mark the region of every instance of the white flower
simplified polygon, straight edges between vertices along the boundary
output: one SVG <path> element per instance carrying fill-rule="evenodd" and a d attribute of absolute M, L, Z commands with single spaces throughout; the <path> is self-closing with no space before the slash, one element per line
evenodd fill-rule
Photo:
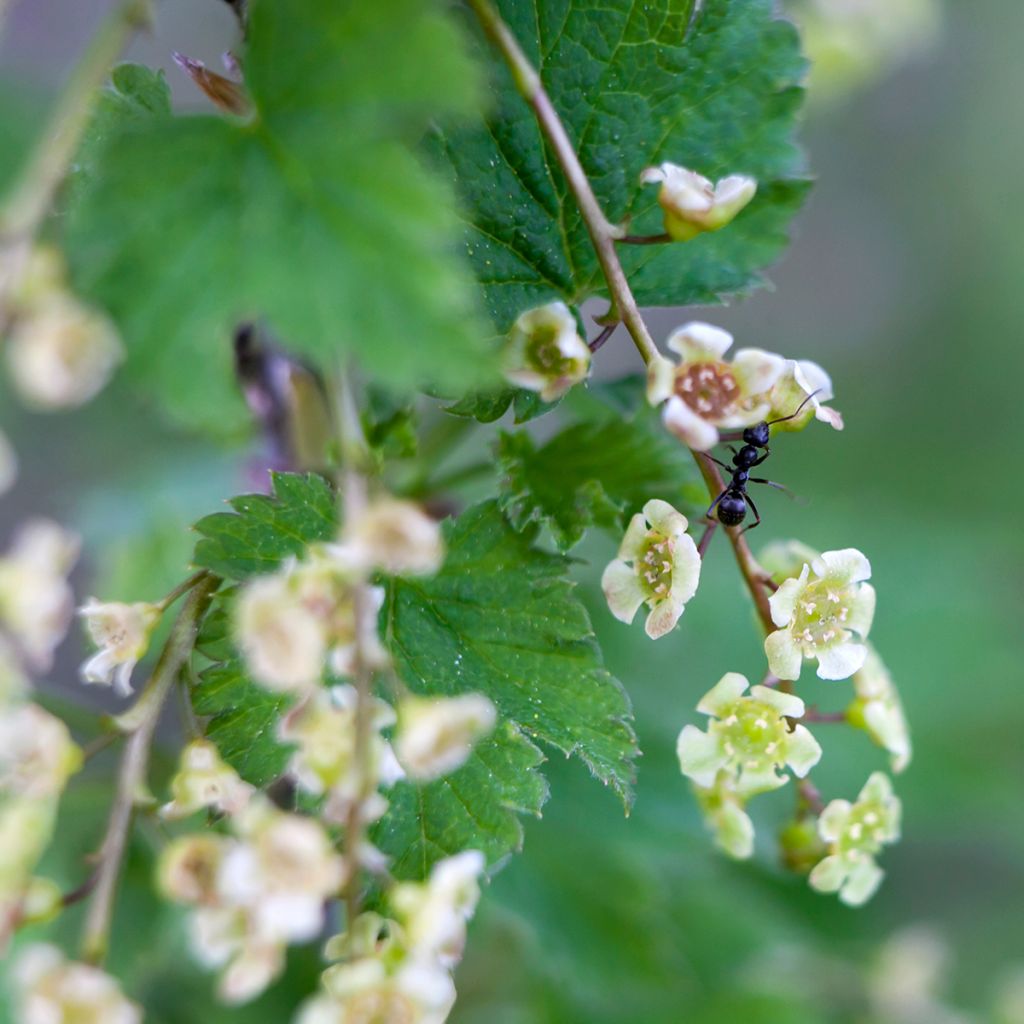
<path fill-rule="evenodd" d="M 446 968 L 454 967 L 461 958 L 465 943 L 467 923 L 474 913 L 480 894 L 478 879 L 485 867 L 484 855 L 478 851 L 469 850 L 437 862 L 425 883 L 402 883 L 393 887 L 390 894 L 391 903 L 402 926 L 409 955 L 420 962 L 438 961 Z"/>
<path fill-rule="evenodd" d="M 327 652 L 327 639 L 324 621 L 303 604 L 286 575 L 276 574 L 255 579 L 247 583 L 240 594 L 235 606 L 235 636 L 248 668 L 254 680 L 269 689 L 283 691 L 308 690 L 320 681 Z"/>
<path fill-rule="evenodd" d="M 744 808 L 744 801 L 736 792 L 728 773 L 720 773 L 711 787 L 704 787 L 694 784 L 693 789 L 706 824 L 714 836 L 716 845 L 732 858 L 738 860 L 748 859 L 753 855 L 755 834 L 753 823 Z"/>
<path fill-rule="evenodd" d="M 692 449 L 706 451 L 719 442 L 719 429 L 743 428 L 765 419 L 771 408 L 769 393 L 784 371 L 786 363 L 781 356 L 751 348 L 738 350 L 730 362 L 723 357 L 734 341 L 731 333 L 706 323 L 692 322 L 677 328 L 669 337 L 665 345 L 681 358 L 676 366 L 661 355 L 653 359 L 648 368 L 647 398 L 652 405 L 664 404 L 662 416 L 666 427 Z"/>
<path fill-rule="evenodd" d="M 254 793 L 253 787 L 241 779 L 235 771 L 222 760 L 215 745 L 207 740 L 194 740 L 182 750 L 178 770 L 171 782 L 172 801 L 161 807 L 160 813 L 163 818 L 174 819 L 186 817 L 203 808 L 210 808 L 231 816 L 240 813 Z"/>
<path fill-rule="evenodd" d="M 757 190 L 757 181 L 749 176 L 731 175 L 714 183 L 695 172 L 667 162 L 643 171 L 640 181 L 645 184 L 661 183 L 658 199 L 663 211 L 665 231 L 676 241 L 687 241 L 704 232 L 716 231 L 730 223 L 735 217 L 753 198 Z"/>
<path fill-rule="evenodd" d="M 778 422 L 773 424 L 775 429 L 781 431 L 800 431 L 814 418 L 838 430 L 843 430 L 844 424 L 841 413 L 823 404 L 834 397 L 831 378 L 819 365 L 807 360 L 787 360 L 784 372 L 767 395 L 771 408 L 766 418 Z"/>
<path fill-rule="evenodd" d="M 551 402 L 565 394 L 572 386 L 586 379 L 590 369 L 591 353 L 587 343 L 579 336 L 576 323 L 568 307 L 562 302 L 554 302 L 525 312 L 516 321 L 509 335 L 503 355 L 504 377 L 515 385 L 539 393 L 544 401 Z"/>
<path fill-rule="evenodd" d="M 183 836 L 173 839 L 164 847 L 157 865 L 157 881 L 160 892 L 171 900 L 186 904 L 215 906 L 219 900 L 217 884 L 222 861 L 233 840 L 225 836 L 210 833 Z"/>
<path fill-rule="evenodd" d="M 829 845 L 829 853 L 811 872 L 809 879 L 811 887 L 822 892 L 838 892 L 841 901 L 852 906 L 861 905 L 875 893 L 884 874 L 873 859 L 884 845 L 896 842 L 900 833 L 901 803 L 893 793 L 891 782 L 885 774 L 878 772 L 871 775 L 854 804 L 844 800 L 832 800 L 819 818 L 819 834 Z"/>
<path fill-rule="evenodd" d="M 868 635 L 874 615 L 876 599 L 874 587 L 865 582 L 871 575 L 870 563 L 862 553 L 852 548 L 823 553 L 809 565 L 805 563 L 799 577 L 786 579 L 769 600 L 773 621 L 780 628 L 769 635 L 764 644 L 771 672 L 782 679 L 796 680 L 804 658 L 817 658 L 819 678 L 833 680 L 846 679 L 862 668 L 868 650 L 863 642 Z"/>
<path fill-rule="evenodd" d="M 135 603 L 103 602 L 91 597 L 79 610 L 92 640 L 100 649 L 82 665 L 81 674 L 84 682 L 112 685 L 117 695 L 126 696 L 132 692 L 130 678 L 136 664 L 146 653 L 151 635 L 161 616 L 161 609 L 155 604 L 139 602 Z"/>
<path fill-rule="evenodd" d="M 655 498 L 644 505 L 643 512 L 632 517 L 615 560 L 606 567 L 602 577 L 602 588 L 612 614 L 622 622 L 631 623 L 642 603 L 650 608 L 645 627 L 648 637 L 659 638 L 673 629 L 683 612 L 685 605 L 696 593 L 700 578 L 701 560 L 694 541 L 687 533 L 688 520 L 667 502 Z"/>
<path fill-rule="evenodd" d="M 0 622 L 32 667 L 41 672 L 50 669 L 55 648 L 65 636 L 74 608 L 73 594 L 66 577 L 77 558 L 80 539 L 53 522 L 43 519 L 29 520 L 19 528 L 6 554 L 0 558 Z"/>
<path fill-rule="evenodd" d="M 444 544 L 438 523 L 413 502 L 386 497 L 372 501 L 356 521 L 347 524 L 339 552 L 340 557 L 363 571 L 379 570 L 389 575 L 428 575 L 436 572 L 444 560 Z"/>
<path fill-rule="evenodd" d="M 217 988 L 218 996 L 225 1004 L 236 1005 L 249 1001 L 259 995 L 283 971 L 285 963 L 284 948 L 281 943 L 261 941 L 251 933 L 251 921 L 244 910 L 221 906 L 199 907 L 192 917 L 190 931 L 191 944 L 197 958 L 204 966 L 211 968 L 224 968 Z"/>
<path fill-rule="evenodd" d="M 804 702 L 797 697 L 757 684 L 747 696 L 748 680 L 738 673 L 727 673 L 697 705 L 697 711 L 712 717 L 706 733 L 691 725 L 684 726 L 678 738 L 677 751 L 682 772 L 699 786 L 706 788 L 724 784 L 718 773 L 725 772 L 725 783 L 741 798 L 777 788 L 788 780 L 776 772 L 787 765 L 797 777 L 803 777 L 821 758 L 821 748 L 809 731 L 801 724 L 792 725 L 792 720 L 804 716 Z"/>
<path fill-rule="evenodd" d="M 315 795 L 330 794 L 330 819 L 343 818 L 362 787 L 355 765 L 356 726 L 355 715 L 357 696 L 354 687 L 347 685 L 315 691 L 281 719 L 277 735 L 283 742 L 297 746 L 287 768 L 302 789 Z M 366 765 L 378 785 L 389 786 L 404 775 L 389 744 L 381 735 L 381 730 L 393 725 L 396 719 L 394 710 L 384 701 L 374 698 L 371 705 L 371 733 Z"/>
<path fill-rule="evenodd" d="M 19 958 L 14 973 L 17 990 L 18 1024 L 141 1024 L 143 1017 L 141 1008 L 124 996 L 117 981 L 96 967 L 66 960 L 57 948 L 51 945 L 37 944 L 27 948 Z"/>
<path fill-rule="evenodd" d="M 4 493 L 12 487 L 17 477 L 18 463 L 15 451 L 4 433 L 0 431 L 0 494 Z"/>
<path fill-rule="evenodd" d="M 398 728 L 395 738 L 395 751 L 399 761 L 412 780 L 425 782 L 450 774 L 465 763 L 475 743 L 493 730 L 497 720 L 497 712 L 492 702 L 481 694 L 471 693 L 449 698 L 406 697 L 398 707 Z"/>
<path fill-rule="evenodd" d="M 899 774 L 909 765 L 912 755 L 912 745 L 908 726 L 899 694 L 886 667 L 872 646 L 868 643 L 865 662 L 861 669 L 855 673 L 852 680 L 857 699 L 853 703 L 847 713 L 848 718 L 853 724 L 862 726 L 876 743 L 890 753 L 892 771 Z"/>
<path fill-rule="evenodd" d="M 6 355 L 12 379 L 22 397 L 39 408 L 52 410 L 79 406 L 91 399 L 102 389 L 123 357 L 123 351 L 115 327 L 104 315 L 85 306 L 69 295 L 52 298 L 17 318 L 6 344 Z"/>
<path fill-rule="evenodd" d="M 21 796 L 37 799 L 59 795 L 71 775 L 78 771 L 82 763 L 82 755 L 63 722 L 37 705 L 27 704 L 0 712 L 0 796 Z"/>

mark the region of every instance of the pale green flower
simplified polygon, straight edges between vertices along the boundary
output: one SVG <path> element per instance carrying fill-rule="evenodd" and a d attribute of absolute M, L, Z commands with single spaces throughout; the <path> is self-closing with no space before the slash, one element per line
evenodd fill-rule
<path fill-rule="evenodd" d="M 216 747 L 211 741 L 199 739 L 189 743 L 182 751 L 177 772 L 171 782 L 172 801 L 160 808 L 160 815 L 165 818 L 174 819 L 186 817 L 201 809 L 208 808 L 230 815 L 239 813 L 246 805 L 254 792 L 254 788 L 242 780 L 234 770 L 222 760 Z"/>
<path fill-rule="evenodd" d="M 678 738 L 677 751 L 682 772 L 699 786 L 711 789 L 724 771 L 727 783 L 741 799 L 782 786 L 788 779 L 776 770 L 788 766 L 797 777 L 803 777 L 821 758 L 821 748 L 809 731 L 801 724 L 792 725 L 792 720 L 803 716 L 805 708 L 799 697 L 758 685 L 746 694 L 749 684 L 745 677 L 737 673 L 727 673 L 697 705 L 697 710 L 712 717 L 706 733 L 691 724 L 684 727 Z"/>
<path fill-rule="evenodd" d="M 346 524 L 341 543 L 332 547 L 332 554 L 361 571 L 380 571 L 389 575 L 427 575 L 435 573 L 444 560 L 444 544 L 439 524 L 414 502 L 387 497 L 381 497 L 372 501 L 357 519 Z"/>
<path fill-rule="evenodd" d="M 666 346 L 680 357 L 677 365 L 662 356 L 654 357 L 648 367 L 647 398 L 651 405 L 663 404 L 662 417 L 666 428 L 692 449 L 706 451 L 718 443 L 720 429 L 730 430 L 749 426 L 766 418 L 770 410 L 769 393 L 784 371 L 785 360 L 780 356 L 753 348 L 741 349 L 728 361 L 724 355 L 734 342 L 731 333 L 706 323 L 692 322 L 677 328 L 667 339 Z"/>
<path fill-rule="evenodd" d="M 644 505 L 643 512 L 632 517 L 616 558 L 606 568 L 602 577 L 602 588 L 612 614 L 622 622 L 630 623 L 641 605 L 646 604 L 650 610 L 645 624 L 646 634 L 655 640 L 673 629 L 682 614 L 686 604 L 695 594 L 699 583 L 701 560 L 693 539 L 687 533 L 688 519 L 667 502 L 653 498 Z"/>
<path fill-rule="evenodd" d="M 674 241 L 688 241 L 705 232 L 717 231 L 731 222 L 741 210 L 750 203 L 757 191 L 757 179 L 742 175 L 731 175 L 714 183 L 696 172 L 666 161 L 659 166 L 649 167 L 642 172 L 641 179 L 642 184 L 660 183 L 658 201 L 662 208 L 665 229 Z"/>
<path fill-rule="evenodd" d="M 131 674 L 138 662 L 146 653 L 152 633 L 161 617 L 161 609 L 155 604 L 139 602 L 135 603 L 103 602 L 91 597 L 79 610 L 91 639 L 99 650 L 80 667 L 84 682 L 111 685 L 119 696 L 131 695 Z"/>
<path fill-rule="evenodd" d="M 781 679 L 793 680 L 799 677 L 803 658 L 818 659 L 818 678 L 833 680 L 848 678 L 861 668 L 865 661 L 867 649 L 863 641 L 867 637 L 874 616 L 876 595 L 873 587 L 865 581 L 871 577 L 869 560 L 855 548 L 823 553 L 809 565 L 805 563 L 799 577 L 786 579 L 769 600 L 774 623 L 780 628 L 769 635 L 764 644 L 770 671 Z"/>
<path fill-rule="evenodd" d="M 395 754 L 411 780 L 421 782 L 429 781 L 449 774 L 463 765 L 477 742 L 492 731 L 497 721 L 497 712 L 492 702 L 481 694 L 470 693 L 451 697 L 426 698 L 406 696 L 398 706 L 398 726 L 395 737 Z"/>
<path fill-rule="evenodd" d="M 852 679 L 856 698 L 846 713 L 850 722 L 865 729 L 876 743 L 889 752 L 892 771 L 898 774 L 908 766 L 912 757 L 912 744 L 908 726 L 898 691 L 886 667 L 872 646 L 868 643 L 865 663 Z"/>
<path fill-rule="evenodd" d="M 876 772 L 871 775 L 854 803 L 840 799 L 830 801 L 819 819 L 819 834 L 829 845 L 829 854 L 812 870 L 809 880 L 812 887 L 821 892 L 838 892 L 841 901 L 852 906 L 862 905 L 875 893 L 884 875 L 874 859 L 883 846 L 895 842 L 900 835 L 901 803 L 894 794 L 890 780 L 884 773 Z"/>
<path fill-rule="evenodd" d="M 565 394 L 572 386 L 586 379 L 590 369 L 591 353 L 587 344 L 579 335 L 576 322 L 566 304 L 559 301 L 529 310 L 520 315 L 509 333 L 502 359 L 504 376 L 512 384 L 539 393 L 544 401 L 551 402 Z"/>
<path fill-rule="evenodd" d="M 744 802 L 735 791 L 728 772 L 722 772 L 711 787 L 703 787 L 693 783 L 693 789 L 708 829 L 713 833 L 716 845 L 729 856 L 737 860 L 747 859 L 753 855 L 755 833 L 753 823 L 744 808 Z"/>
<path fill-rule="evenodd" d="M 773 430 L 784 431 L 798 431 L 804 429 L 813 418 L 827 424 L 837 430 L 843 430 L 844 424 L 841 413 L 825 405 L 834 395 L 831 378 L 819 365 L 808 360 L 787 360 L 785 369 L 768 394 L 770 410 L 766 418 L 777 422 L 773 424 Z"/>

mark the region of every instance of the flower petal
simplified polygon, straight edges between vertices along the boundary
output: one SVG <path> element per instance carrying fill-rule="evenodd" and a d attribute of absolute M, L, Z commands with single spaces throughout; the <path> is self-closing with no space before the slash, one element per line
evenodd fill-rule
<path fill-rule="evenodd" d="M 876 604 L 876 590 L 868 583 L 862 583 L 857 587 L 857 591 L 847 602 L 849 613 L 845 625 L 850 629 L 855 630 L 863 637 L 867 637 L 873 621 Z"/>
<path fill-rule="evenodd" d="M 698 321 L 685 324 L 673 331 L 665 342 L 667 347 L 678 354 L 683 362 L 698 361 L 718 361 L 733 344 L 733 336 L 727 331 L 707 323 Z"/>
<path fill-rule="evenodd" d="M 635 571 L 624 562 L 616 559 L 607 566 L 602 576 L 602 588 L 611 612 L 616 619 L 625 623 L 631 623 L 638 609 L 645 599 L 645 594 Z"/>
<path fill-rule="evenodd" d="M 749 685 L 748 681 L 741 673 L 729 672 L 724 675 L 711 690 L 707 692 L 697 705 L 697 710 L 704 714 L 715 717 L 723 717 L 728 714 L 728 710 L 746 691 Z"/>
<path fill-rule="evenodd" d="M 677 754 L 682 773 L 703 787 L 709 788 L 713 785 L 719 770 L 728 762 L 728 758 L 722 750 L 720 742 L 715 738 L 700 730 L 690 723 L 680 732 L 677 742 Z"/>
<path fill-rule="evenodd" d="M 738 860 L 747 859 L 752 856 L 754 847 L 754 825 L 748 814 L 737 804 L 730 801 L 724 804 L 715 816 L 715 839 L 718 846 L 731 857 Z"/>
<path fill-rule="evenodd" d="M 811 887 L 817 891 L 825 893 L 837 892 L 843 884 L 849 872 L 848 866 L 843 858 L 834 855 L 826 857 L 816 865 L 810 873 L 808 881 Z"/>
<path fill-rule="evenodd" d="M 691 448 L 698 451 L 707 451 L 718 443 L 719 434 L 715 426 L 702 419 L 678 396 L 674 395 L 664 404 L 663 421 L 667 429 Z"/>
<path fill-rule="evenodd" d="M 757 348 L 746 348 L 737 351 L 732 362 L 733 374 L 744 396 L 759 395 L 769 390 L 784 372 L 787 360 L 780 356 Z"/>
<path fill-rule="evenodd" d="M 736 793 L 743 797 L 749 797 L 774 790 L 786 784 L 788 777 L 777 773 L 773 766 L 762 769 L 756 769 L 743 768 L 736 786 Z"/>
<path fill-rule="evenodd" d="M 663 535 L 673 537 L 686 532 L 688 525 L 688 519 L 669 503 L 660 499 L 651 499 L 643 507 L 643 514 L 650 526 Z"/>
<path fill-rule="evenodd" d="M 821 760 L 822 750 L 817 741 L 805 726 L 798 723 L 786 741 L 786 762 L 796 776 L 802 778 Z"/>
<path fill-rule="evenodd" d="M 775 625 L 781 627 L 787 626 L 794 616 L 799 599 L 807 582 L 810 569 L 805 563 L 799 576 L 787 578 L 769 598 L 769 604 Z"/>
<path fill-rule="evenodd" d="M 802 651 L 789 630 L 781 629 L 771 634 L 766 638 L 764 647 L 770 671 L 780 679 L 795 680 L 799 678 L 803 659 Z"/>
<path fill-rule="evenodd" d="M 689 535 L 685 534 L 677 539 L 673 561 L 671 595 L 672 601 L 688 602 L 695 594 L 699 585 L 702 562 L 696 545 Z"/>
<path fill-rule="evenodd" d="M 840 890 L 839 897 L 842 902 L 849 906 L 860 906 L 867 902 L 877 890 L 884 876 L 884 872 L 878 866 L 873 859 L 866 857 L 852 868 Z"/>
<path fill-rule="evenodd" d="M 647 522 L 644 516 L 638 513 L 631 518 L 618 551 L 618 558 L 627 561 L 635 561 L 641 556 L 644 542 L 647 540 L 648 530 Z"/>
<path fill-rule="evenodd" d="M 646 394 L 648 404 L 657 405 L 666 400 L 673 394 L 675 371 L 674 365 L 667 359 L 659 355 L 654 357 L 648 366 Z"/>
<path fill-rule="evenodd" d="M 818 576 L 829 579 L 833 583 L 845 585 L 866 580 L 871 577 L 871 568 L 869 560 L 858 549 L 848 548 L 839 550 L 824 552 L 814 564 L 813 569 Z"/>
<path fill-rule="evenodd" d="M 814 652 L 819 662 L 817 673 L 819 678 L 827 680 L 843 680 L 849 678 L 862 667 L 867 653 L 867 646 L 848 640 L 835 646 Z"/>
<path fill-rule="evenodd" d="M 670 597 L 658 602 L 651 610 L 647 617 L 645 624 L 645 633 L 652 639 L 657 639 L 669 633 L 676 625 L 684 610 L 684 603 Z"/>
<path fill-rule="evenodd" d="M 852 811 L 852 806 L 849 801 L 842 799 L 836 799 L 829 802 L 820 816 L 818 823 L 818 829 L 820 837 L 827 842 L 837 842 L 845 830 Z"/>
<path fill-rule="evenodd" d="M 751 696 L 768 705 L 778 711 L 780 715 L 792 718 L 801 718 L 805 712 L 805 705 L 803 700 L 792 694 L 785 693 L 779 690 L 756 684 L 751 691 Z"/>

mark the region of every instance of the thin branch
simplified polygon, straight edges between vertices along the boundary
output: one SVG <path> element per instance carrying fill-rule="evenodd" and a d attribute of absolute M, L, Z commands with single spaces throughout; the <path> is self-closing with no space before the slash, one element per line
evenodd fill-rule
<path fill-rule="evenodd" d="M 648 245 L 663 244 L 673 241 L 671 236 L 666 232 L 658 234 L 642 236 L 634 235 L 625 235 L 617 239 L 620 244 Z"/>
<path fill-rule="evenodd" d="M 820 816 L 825 808 L 825 802 L 820 792 L 807 777 L 798 781 L 796 785 L 798 800 L 804 807 L 816 816 Z"/>
<path fill-rule="evenodd" d="M 64 178 L 90 118 L 96 94 L 114 62 L 134 33 L 152 22 L 149 0 L 125 0 L 104 22 L 62 93 L 51 122 L 41 134 L 39 144 L 27 163 L 14 190 L 0 212 L 0 321 L 6 319 L 7 299 L 20 274 L 34 239 Z"/>
<path fill-rule="evenodd" d="M 128 712 L 115 720 L 118 727 L 128 738 L 120 767 L 116 794 L 99 854 L 94 891 L 84 923 L 81 941 L 81 956 L 88 963 L 100 963 L 106 955 L 115 896 L 131 823 L 136 806 L 143 798 L 152 739 L 162 707 L 179 671 L 193 650 L 200 623 L 220 580 L 211 574 L 207 574 L 194 588 L 181 611 L 149 681 L 136 703 Z"/>
<path fill-rule="evenodd" d="M 703 560 L 712 538 L 720 523 L 716 520 L 707 521 L 706 529 L 697 546 L 698 553 L 702 560 Z"/>
<path fill-rule="evenodd" d="M 157 607 L 163 612 L 180 597 L 192 589 L 202 581 L 207 574 L 205 570 L 200 570 L 172 589 L 167 595 L 157 602 Z"/>
<path fill-rule="evenodd" d="M 848 722 L 848 717 L 846 712 L 820 712 L 816 707 L 812 706 L 805 710 L 802 720 L 805 722 L 824 724 L 843 724 Z"/>
<path fill-rule="evenodd" d="M 592 353 L 596 353 L 605 343 L 611 336 L 618 326 L 620 321 L 613 321 L 605 326 L 596 338 L 587 345 Z"/>

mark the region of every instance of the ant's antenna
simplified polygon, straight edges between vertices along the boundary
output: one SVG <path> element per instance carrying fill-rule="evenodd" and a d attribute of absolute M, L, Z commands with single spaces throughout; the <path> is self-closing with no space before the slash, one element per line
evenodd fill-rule
<path fill-rule="evenodd" d="M 803 408 L 819 393 L 824 389 L 818 388 L 807 396 L 793 413 L 784 417 L 767 422 L 769 426 L 775 424 L 787 421 L 792 419 L 799 415 Z"/>

